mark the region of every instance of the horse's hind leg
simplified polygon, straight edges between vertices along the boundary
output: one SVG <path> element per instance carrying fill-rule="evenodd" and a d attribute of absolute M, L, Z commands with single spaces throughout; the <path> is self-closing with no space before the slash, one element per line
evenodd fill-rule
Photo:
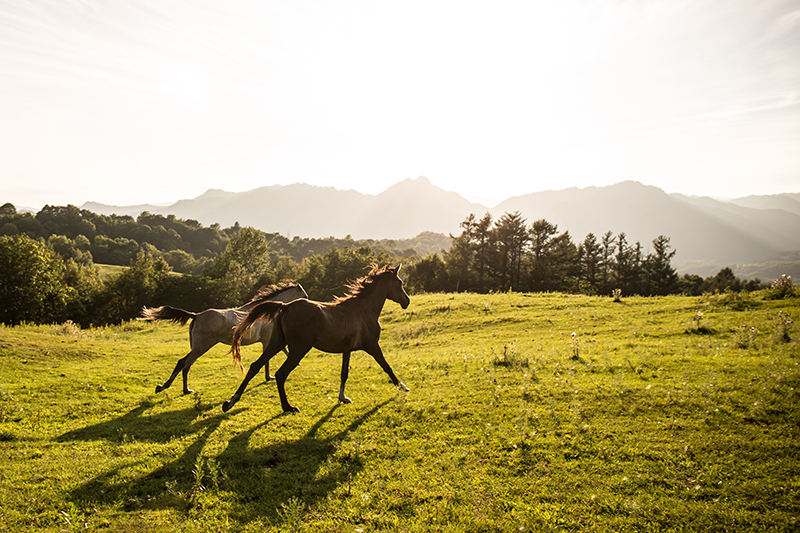
<path fill-rule="evenodd" d="M 204 351 L 196 355 L 187 356 L 187 360 L 182 371 L 183 383 L 183 394 L 190 394 L 194 392 L 193 390 L 188 388 L 188 373 L 192 365 L 205 351 Z"/>
<path fill-rule="evenodd" d="M 269 367 L 269 361 L 268 359 L 265 363 L 264 367 L 265 381 L 269 382 L 270 381 L 274 380 L 275 378 L 274 376 L 270 374 Z M 262 354 L 263 356 L 263 351 Z"/>
<path fill-rule="evenodd" d="M 266 366 L 269 360 L 279 350 L 274 351 L 276 352 L 271 353 L 267 351 L 263 352 L 260 358 L 253 362 L 250 366 L 248 371 L 239 387 L 233 395 L 227 400 L 222 405 L 223 412 L 227 412 L 239 400 L 250 381 L 259 373 L 262 366 Z"/>
<path fill-rule="evenodd" d="M 286 361 L 281 366 L 276 373 L 276 381 L 282 408 L 284 412 L 299 412 L 299 409 L 289 404 L 287 398 L 285 390 L 285 382 L 288 376 L 299 364 L 301 359 L 307 354 L 311 347 L 303 347 L 305 348 L 290 347 Z"/>
<path fill-rule="evenodd" d="M 274 376 L 270 374 L 269 365 L 269 360 L 267 360 L 264 366 L 264 367 L 265 380 L 268 382 L 276 379 Z M 288 357 L 288 351 L 285 349 L 283 349 L 284 354 Z M 266 346 L 262 352 L 262 356 L 266 350 Z"/>
<path fill-rule="evenodd" d="M 266 366 L 271 358 L 279 351 L 285 347 L 285 342 L 282 334 L 272 335 L 272 337 L 269 344 L 260 357 L 251 364 L 248 371 L 239 387 L 233 395 L 221 405 L 224 413 L 230 410 L 233 406 L 241 397 L 248 384 L 259 372 L 262 366 Z"/>

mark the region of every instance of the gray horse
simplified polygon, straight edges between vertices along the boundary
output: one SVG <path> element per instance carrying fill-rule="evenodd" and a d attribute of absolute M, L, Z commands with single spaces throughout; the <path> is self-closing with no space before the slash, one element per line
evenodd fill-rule
<path fill-rule="evenodd" d="M 184 325 L 190 320 L 194 319 L 190 326 L 190 352 L 178 361 L 169 379 L 162 384 L 157 385 L 155 391 L 158 393 L 170 387 L 178 373 L 182 372 L 184 394 L 195 392 L 188 388 L 188 372 L 194 362 L 201 356 L 218 343 L 231 344 L 234 329 L 243 319 L 252 308 L 261 303 L 268 301 L 290 302 L 299 298 L 308 298 L 305 291 L 300 284 L 281 284 L 261 288 L 250 302 L 239 308 L 221 309 L 210 309 L 196 313 L 169 306 L 163 306 L 155 308 L 143 308 L 140 319 L 148 321 L 159 320 L 167 320 Z M 261 320 L 247 331 L 240 343 L 246 345 L 261 342 L 264 350 L 267 346 L 273 329 L 273 324 L 265 320 Z M 265 368 L 265 376 L 267 380 L 274 379 L 269 373 L 268 364 Z"/>

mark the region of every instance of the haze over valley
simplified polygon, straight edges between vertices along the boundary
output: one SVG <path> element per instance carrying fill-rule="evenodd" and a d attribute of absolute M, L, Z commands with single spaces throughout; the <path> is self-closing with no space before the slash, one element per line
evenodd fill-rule
<path fill-rule="evenodd" d="M 480 216 L 488 212 L 496 219 L 506 212 L 519 212 L 530 223 L 542 218 L 558 226 L 559 232 L 569 231 L 574 242 L 581 242 L 587 234 L 625 233 L 629 243 L 640 241 L 646 251 L 652 240 L 660 235 L 669 237 L 676 254 L 674 263 L 679 270 L 706 275 L 714 274 L 721 266 L 739 265 L 740 270 L 747 264 L 780 258 L 792 262 L 792 252 L 800 249 L 800 193 L 791 193 L 724 200 L 667 193 L 658 188 L 631 181 L 604 187 L 573 188 L 532 193 L 509 198 L 492 207 L 487 207 L 434 185 L 425 177 L 403 180 L 376 195 L 304 184 L 266 186 L 238 193 L 212 188 L 197 198 L 181 200 L 167 207 L 148 204 L 129 206 L 112 206 L 94 202 L 84 203 L 81 208 L 103 214 L 128 214 L 135 217 L 143 211 L 199 221 L 205 225 L 218 223 L 223 227 L 239 224 L 290 237 L 343 237 L 349 235 L 355 239 L 409 238 L 426 231 L 457 235 L 461 232 L 459 225 L 470 213 Z"/>

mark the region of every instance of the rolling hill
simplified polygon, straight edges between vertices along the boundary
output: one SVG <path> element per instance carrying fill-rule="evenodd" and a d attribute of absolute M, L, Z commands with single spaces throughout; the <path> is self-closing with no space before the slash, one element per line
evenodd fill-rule
<path fill-rule="evenodd" d="M 646 250 L 653 239 L 660 235 L 669 236 L 676 253 L 675 266 L 694 265 L 693 272 L 702 266 L 702 275 L 716 272 L 720 266 L 755 263 L 800 249 L 800 194 L 749 197 L 728 201 L 666 193 L 658 188 L 631 181 L 604 187 L 571 188 L 533 193 L 510 198 L 491 209 L 435 186 L 425 177 L 403 180 L 376 196 L 355 191 L 301 184 L 267 186 L 240 193 L 212 189 L 197 198 L 181 200 L 170 206 L 111 206 L 90 202 L 81 207 L 95 212 L 137 215 L 143 211 L 197 220 L 206 225 L 218 223 L 225 227 L 236 223 L 290 236 L 314 237 L 393 238 L 409 238 L 425 231 L 459 234 L 459 224 L 471 213 L 481 216 L 488 211 L 495 219 L 504 213 L 518 211 L 530 222 L 543 218 L 558 226 L 560 232 L 569 231 L 575 243 L 580 243 L 589 232 L 598 237 L 610 230 L 614 235 L 624 231 L 629 243 L 641 242 Z"/>

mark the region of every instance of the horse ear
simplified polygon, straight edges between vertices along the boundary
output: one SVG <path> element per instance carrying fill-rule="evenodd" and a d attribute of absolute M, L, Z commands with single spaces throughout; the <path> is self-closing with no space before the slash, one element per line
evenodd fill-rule
<path fill-rule="evenodd" d="M 399 272 L 402 266 L 402 263 L 401 263 L 394 269 L 396 274 L 399 274 Z"/>

